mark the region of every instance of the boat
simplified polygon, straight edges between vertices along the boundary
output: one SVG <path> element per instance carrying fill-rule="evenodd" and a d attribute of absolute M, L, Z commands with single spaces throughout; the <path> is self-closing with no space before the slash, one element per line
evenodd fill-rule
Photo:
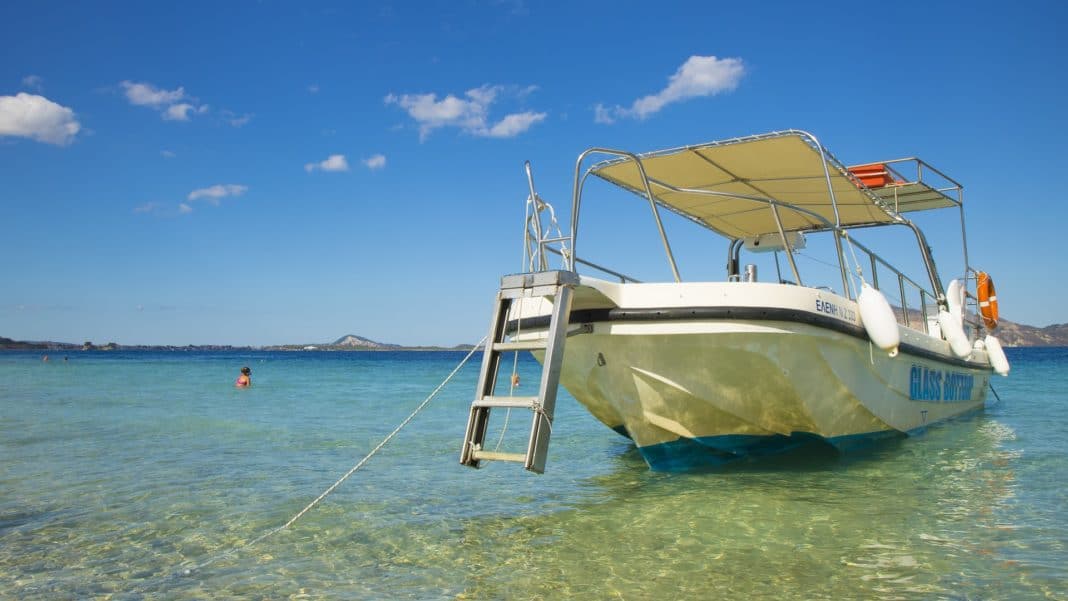
<path fill-rule="evenodd" d="M 561 228 L 552 206 L 538 195 L 528 161 L 523 272 L 502 276 L 461 452 L 461 464 L 479 468 L 485 461 L 514 461 L 535 472 L 544 472 L 558 388 L 562 386 L 601 423 L 631 440 L 653 471 L 693 470 L 817 446 L 847 451 L 922 432 L 929 426 L 984 409 L 992 374 L 1008 375 L 1009 364 L 994 333 L 999 313 L 992 278 L 969 265 L 962 185 L 918 157 L 845 165 L 806 131 L 787 130 L 643 153 L 593 147 L 579 155 L 573 175 L 570 224 Z M 657 238 L 664 268 L 658 280 L 638 279 L 626 267 L 592 253 L 580 255 L 579 223 L 593 182 L 612 197 L 599 241 L 614 239 L 617 250 L 641 239 Z M 684 279 L 668 229 L 720 241 L 723 270 L 720 278 Z M 490 414 L 529 409 L 531 422 L 525 449 L 510 453 L 492 445 Z M 948 216 L 952 227 L 939 229 L 937 243 L 960 252 L 952 281 L 942 281 L 927 235 L 910 217 L 921 212 Z M 531 351 L 542 367 L 537 393 L 518 396 L 517 376 L 506 377 L 508 354 Z M 612 230 L 628 208 L 652 217 L 644 233 Z M 649 256 L 645 252 L 636 258 L 637 269 L 648 270 Z M 694 272 L 708 274 L 716 260 L 708 258 Z M 879 253 L 867 238 L 892 244 Z"/>

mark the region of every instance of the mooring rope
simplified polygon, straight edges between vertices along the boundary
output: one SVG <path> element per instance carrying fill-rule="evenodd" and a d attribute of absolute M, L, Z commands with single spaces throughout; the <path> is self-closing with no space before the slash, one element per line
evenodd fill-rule
<path fill-rule="evenodd" d="M 994 388 L 991 382 L 988 381 L 988 385 L 990 389 L 993 393 L 997 401 L 996 405 L 1000 405 L 1002 401 L 999 394 L 997 392 Z"/>
<path fill-rule="evenodd" d="M 513 397 L 519 384 L 518 365 L 519 350 L 513 353 L 513 361 L 509 383 L 509 397 Z M 506 411 L 503 424 L 494 452 L 498 451 L 503 444 L 508 427 L 512 408 L 508 407 Z M 513 340 L 517 337 L 522 334 L 523 304 L 520 299 L 519 306 L 519 310 L 516 322 L 516 330 L 513 336 Z"/>
<path fill-rule="evenodd" d="M 238 546 L 227 551 L 191 568 L 181 571 L 180 575 L 189 575 L 221 559 L 231 556 L 244 549 L 253 546 L 267 538 L 289 527 L 324 499 L 353 474 L 365 464 L 420 412 L 426 407 L 429 403 L 460 370 L 474 354 L 487 340 L 488 335 L 477 343 L 458 365 L 453 370 L 415 410 L 410 414 L 388 435 L 362 459 L 315 499 L 283 524 L 242 545 Z"/>

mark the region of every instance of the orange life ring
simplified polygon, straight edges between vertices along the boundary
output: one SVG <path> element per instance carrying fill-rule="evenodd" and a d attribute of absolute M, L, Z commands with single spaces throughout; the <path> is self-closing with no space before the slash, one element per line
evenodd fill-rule
<path fill-rule="evenodd" d="M 997 297 L 994 284 L 991 277 L 986 272 L 977 272 L 977 292 L 979 308 L 984 323 L 988 329 L 992 330 L 997 327 L 999 314 Z"/>

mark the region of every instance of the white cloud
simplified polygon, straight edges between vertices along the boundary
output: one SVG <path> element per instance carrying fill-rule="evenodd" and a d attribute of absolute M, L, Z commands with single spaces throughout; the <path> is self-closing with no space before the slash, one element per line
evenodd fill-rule
<path fill-rule="evenodd" d="M 148 83 L 137 83 L 126 80 L 119 83 L 125 90 L 125 95 L 131 104 L 156 108 L 174 104 L 186 97 L 183 86 L 171 91 L 160 89 Z"/>
<path fill-rule="evenodd" d="M 37 91 L 43 90 L 43 78 L 37 75 L 31 75 L 24 76 L 22 80 L 22 85 L 27 88 Z"/>
<path fill-rule="evenodd" d="M 320 87 L 316 84 L 312 84 L 307 87 L 308 92 L 312 94 L 316 94 L 320 91 Z"/>
<path fill-rule="evenodd" d="M 160 154 L 165 158 L 169 159 L 177 157 L 175 152 L 168 150 L 162 150 Z"/>
<path fill-rule="evenodd" d="M 169 106 L 162 114 L 162 118 L 165 120 L 189 121 L 189 112 L 194 109 L 193 105 L 186 103 L 182 103 Z"/>
<path fill-rule="evenodd" d="M 510 138 L 526 131 L 534 124 L 544 120 L 548 114 L 544 113 L 526 112 L 508 115 L 488 130 L 485 135 L 489 137 L 504 138 Z"/>
<path fill-rule="evenodd" d="M 145 106 L 159 111 L 163 120 L 172 121 L 188 121 L 192 115 L 206 114 L 210 110 L 208 105 L 200 103 L 198 99 L 189 96 L 181 86 L 174 90 L 167 90 L 158 88 L 149 83 L 139 83 L 126 80 L 119 83 L 125 90 L 125 96 L 132 105 Z"/>
<path fill-rule="evenodd" d="M 529 10 L 524 0 L 496 0 L 492 4 L 505 7 L 510 8 L 511 16 L 518 17 L 524 17 L 529 15 Z"/>
<path fill-rule="evenodd" d="M 482 108 L 486 108 L 496 100 L 498 94 L 501 90 L 501 86 L 494 86 L 486 84 L 478 88 L 466 91 L 466 95 L 469 97 Z"/>
<path fill-rule="evenodd" d="M 243 194 L 248 190 L 247 186 L 231 184 L 218 184 L 205 188 L 197 189 L 189 193 L 186 199 L 190 202 L 205 199 L 212 204 L 218 205 L 221 199 L 230 196 L 239 196 Z"/>
<path fill-rule="evenodd" d="M 147 202 L 143 204 L 138 206 L 133 209 L 134 213 L 156 213 L 162 208 L 162 204 L 158 202 L 153 201 L 151 202 Z"/>
<path fill-rule="evenodd" d="M 615 122 L 615 119 L 612 115 L 612 109 L 599 103 L 595 107 L 595 123 L 611 124 Z"/>
<path fill-rule="evenodd" d="M 238 128 L 243 126 L 250 122 L 254 115 L 250 113 L 239 115 L 228 109 L 223 109 L 216 112 L 225 122 L 233 127 Z M 204 111 L 207 110 L 205 106 Z"/>
<path fill-rule="evenodd" d="M 465 100 L 449 95 L 439 101 L 436 94 L 423 94 L 395 96 L 391 94 L 384 99 L 387 104 L 396 104 L 407 111 L 409 115 L 419 124 L 420 139 L 424 140 L 435 129 L 447 126 L 455 126 L 467 131 L 483 126 L 485 119 L 485 108 L 475 100 Z"/>
<path fill-rule="evenodd" d="M 609 124 L 620 118 L 631 118 L 644 119 L 660 110 L 669 104 L 699 97 L 710 96 L 734 90 L 745 73 L 745 68 L 741 59 L 735 58 L 718 59 L 714 56 L 691 56 L 669 79 L 668 85 L 662 91 L 636 99 L 630 107 L 615 106 L 610 108 L 600 104 L 595 106 L 595 122 Z"/>
<path fill-rule="evenodd" d="M 524 98 L 530 95 L 539 90 L 539 86 L 535 85 L 530 85 L 528 86 L 517 90 L 516 95 L 520 98 Z"/>
<path fill-rule="evenodd" d="M 229 124 L 234 127 L 241 127 L 247 124 L 252 119 L 253 115 L 251 114 L 245 114 L 239 117 L 231 113 L 230 113 L 227 119 Z"/>
<path fill-rule="evenodd" d="M 386 165 L 387 160 L 385 156 L 381 154 L 376 154 L 362 161 L 362 163 L 368 168 L 372 170 L 376 170 L 384 168 Z"/>
<path fill-rule="evenodd" d="M 134 208 L 133 212 L 137 214 L 146 214 L 161 218 L 173 218 L 194 213 L 194 201 L 203 200 L 215 206 L 219 206 L 222 198 L 242 195 L 248 190 L 247 186 L 231 184 L 221 184 L 195 190 L 189 193 L 186 200 L 177 203 L 153 201 L 144 203 Z"/>
<path fill-rule="evenodd" d="M 81 127 L 71 109 L 60 105 L 42 96 L 21 92 L 14 96 L 0 96 L 0 136 L 11 136 L 24 137 L 51 144 L 64 145 L 71 143 Z"/>
<path fill-rule="evenodd" d="M 425 140 L 433 130 L 444 127 L 455 127 L 466 133 L 487 137 L 512 137 L 525 131 L 535 123 L 545 119 L 546 113 L 525 112 L 506 115 L 492 126 L 488 125 L 489 108 L 503 93 L 521 99 L 538 89 L 534 86 L 519 88 L 488 84 L 466 91 L 463 98 L 449 94 L 439 100 L 435 93 L 421 94 L 387 95 L 383 101 L 387 104 L 395 104 L 403 109 L 418 123 L 421 141 Z"/>
<path fill-rule="evenodd" d="M 194 209 L 189 203 L 181 202 L 176 205 L 172 203 L 167 203 L 156 201 L 149 201 L 138 206 L 133 209 L 134 214 L 145 214 L 160 218 L 173 218 L 192 213 Z"/>
<path fill-rule="evenodd" d="M 328 158 L 318 163 L 309 163 L 305 165 L 305 170 L 310 173 L 316 170 L 334 172 L 349 171 L 349 166 L 345 156 L 340 154 L 329 155 Z"/>

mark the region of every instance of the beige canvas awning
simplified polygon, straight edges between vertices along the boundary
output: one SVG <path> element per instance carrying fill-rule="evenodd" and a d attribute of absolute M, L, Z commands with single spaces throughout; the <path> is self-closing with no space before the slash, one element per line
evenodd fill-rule
<path fill-rule="evenodd" d="M 639 157 L 648 177 L 650 190 L 659 204 L 732 238 L 743 238 L 779 232 L 770 199 L 780 203 L 778 211 L 784 231 L 803 231 L 827 229 L 837 223 L 844 227 L 899 222 L 898 213 L 911 210 L 956 206 L 953 199 L 921 182 L 895 182 L 871 191 L 829 154 L 821 155 L 808 135 L 801 132 L 785 132 L 647 154 Z M 593 174 L 643 196 L 645 191 L 639 169 L 631 159 L 616 159 L 593 166 Z M 827 172 L 838 211 L 837 219 L 828 186 Z"/>

